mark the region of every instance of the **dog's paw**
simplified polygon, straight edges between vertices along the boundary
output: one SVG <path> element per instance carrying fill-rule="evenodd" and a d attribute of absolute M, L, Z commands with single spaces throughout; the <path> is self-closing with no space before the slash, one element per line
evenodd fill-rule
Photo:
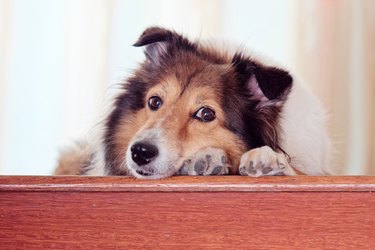
<path fill-rule="evenodd" d="M 228 174 L 228 170 L 229 166 L 227 163 L 227 157 L 224 151 L 220 149 L 214 148 L 208 148 L 198 152 L 194 156 L 189 158 L 190 159 L 185 160 L 183 164 L 177 173 L 177 175 L 224 175 Z"/>
<path fill-rule="evenodd" d="M 292 175 L 296 175 L 296 173 L 289 164 L 287 159 L 284 154 L 275 152 L 274 150 L 267 146 L 262 147 L 253 149 L 245 153 L 241 157 L 239 171 L 240 175 L 250 176 L 254 177 L 265 176 L 273 176 Z"/>

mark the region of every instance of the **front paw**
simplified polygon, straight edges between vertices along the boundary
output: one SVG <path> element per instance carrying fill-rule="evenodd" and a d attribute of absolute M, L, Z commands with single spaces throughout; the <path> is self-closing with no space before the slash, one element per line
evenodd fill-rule
<path fill-rule="evenodd" d="M 253 149 L 245 153 L 241 157 L 240 166 L 239 171 L 240 175 L 251 176 L 253 177 L 266 176 L 295 175 L 296 173 L 291 166 L 290 166 L 286 157 L 284 154 L 278 153 L 273 150 L 267 146 L 262 147 Z"/>
<path fill-rule="evenodd" d="M 207 148 L 196 153 L 193 157 L 190 157 L 186 160 L 185 160 L 183 164 L 177 173 L 177 175 L 225 175 L 229 173 L 228 168 L 230 167 L 227 163 L 227 157 L 224 151 L 220 149 L 214 148 Z"/>

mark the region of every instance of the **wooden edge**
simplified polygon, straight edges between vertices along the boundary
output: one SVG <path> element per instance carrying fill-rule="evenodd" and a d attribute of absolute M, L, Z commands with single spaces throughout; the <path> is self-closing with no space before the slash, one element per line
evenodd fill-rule
<path fill-rule="evenodd" d="M 212 176 L 208 177 L 198 176 L 179 176 L 158 180 L 138 180 L 131 177 L 98 177 L 76 176 L 0 176 L 0 191 L 31 192 L 41 192 L 45 191 L 62 192 L 305 192 L 375 192 L 375 177 L 363 176 L 282 176 L 254 178 L 242 176 Z"/>

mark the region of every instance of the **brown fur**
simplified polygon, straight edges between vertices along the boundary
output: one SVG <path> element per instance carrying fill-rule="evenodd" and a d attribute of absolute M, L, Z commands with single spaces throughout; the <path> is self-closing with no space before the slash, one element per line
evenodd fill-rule
<path fill-rule="evenodd" d="M 146 107 L 133 115 L 130 120 L 128 116 L 122 119 L 120 128 L 115 136 L 116 148 L 116 152 L 120 160 L 124 158 L 129 142 L 137 132 L 158 126 L 162 128 L 165 132 L 165 140 L 167 140 L 170 148 L 178 151 L 178 155 L 180 159 L 179 166 L 187 158 L 193 155 L 201 149 L 208 147 L 220 148 L 227 152 L 229 163 L 233 166 L 238 166 L 240 157 L 245 149 L 245 145 L 235 134 L 224 127 L 224 122 L 225 118 L 218 101 L 220 97 L 215 89 L 210 86 L 199 87 L 199 82 L 204 81 L 213 81 L 215 75 L 204 72 L 182 93 L 181 85 L 175 77 L 166 78 L 149 90 L 146 96 L 147 101 L 152 95 L 157 95 L 163 98 L 164 102 L 162 108 L 157 111 L 151 111 Z M 193 113 L 202 105 L 206 105 L 211 107 L 215 110 L 217 118 L 212 122 L 204 123 L 191 118 Z M 238 168 L 234 168 L 231 172 L 236 173 Z"/>
<path fill-rule="evenodd" d="M 86 166 L 90 164 L 90 152 L 88 149 L 87 145 L 83 144 L 76 144 L 75 147 L 62 153 L 59 159 L 58 166 L 55 170 L 54 175 L 77 175 L 81 173 L 82 169 L 84 169 Z"/>

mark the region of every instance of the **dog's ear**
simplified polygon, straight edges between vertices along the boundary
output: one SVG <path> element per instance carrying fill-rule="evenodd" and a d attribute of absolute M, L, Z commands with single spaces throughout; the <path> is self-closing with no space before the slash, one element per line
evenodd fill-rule
<path fill-rule="evenodd" d="M 161 60 L 168 54 L 174 53 L 175 49 L 194 50 L 196 49 L 196 45 L 184 37 L 173 31 L 159 27 L 150 27 L 145 30 L 141 35 L 137 41 L 133 46 L 138 47 L 146 46 L 145 49 L 145 54 L 147 59 L 156 64 L 160 64 Z"/>
<path fill-rule="evenodd" d="M 244 86 L 251 100 L 258 101 L 258 107 L 271 106 L 280 106 L 286 99 L 292 87 L 293 78 L 291 76 L 287 71 L 274 67 L 267 67 L 249 59 L 240 54 L 237 54 L 233 57 L 232 64 L 241 81 L 241 84 L 245 84 Z"/>

